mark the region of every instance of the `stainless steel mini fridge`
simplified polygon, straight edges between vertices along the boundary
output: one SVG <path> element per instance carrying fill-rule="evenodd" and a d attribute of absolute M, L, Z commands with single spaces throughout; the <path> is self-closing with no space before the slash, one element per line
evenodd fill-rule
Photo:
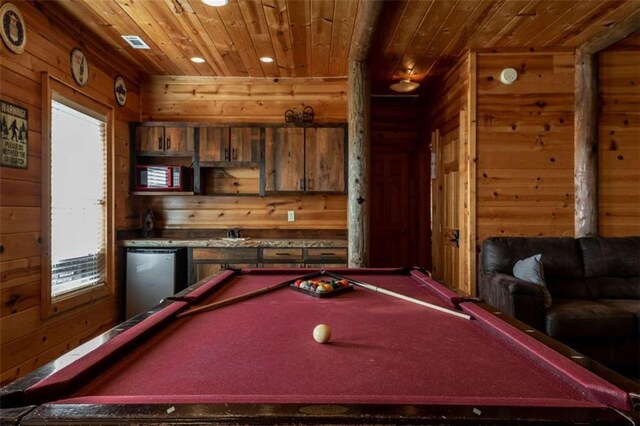
<path fill-rule="evenodd" d="M 159 303 L 162 299 L 173 295 L 187 287 L 187 250 L 183 248 L 175 249 L 135 249 L 131 248 L 126 251 L 126 320 L 145 311 Z"/>

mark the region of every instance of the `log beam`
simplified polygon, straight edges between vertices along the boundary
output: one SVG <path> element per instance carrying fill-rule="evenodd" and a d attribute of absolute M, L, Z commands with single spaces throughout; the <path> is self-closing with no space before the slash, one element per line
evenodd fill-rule
<path fill-rule="evenodd" d="M 368 267 L 370 246 L 369 241 L 370 236 L 369 217 L 370 201 L 369 174 L 370 144 L 369 132 L 370 110 L 370 75 L 368 59 L 370 48 L 373 42 L 373 36 L 382 8 L 383 0 L 369 0 L 360 2 L 349 53 L 348 76 L 348 114 L 349 132 L 348 155 L 348 201 L 347 210 L 348 232 L 348 267 Z"/>
<path fill-rule="evenodd" d="M 574 171 L 575 199 L 575 237 L 598 236 L 598 230 L 598 83 L 597 56 L 578 49 L 576 53 L 575 70 L 575 85 L 574 150 L 575 154 Z"/>

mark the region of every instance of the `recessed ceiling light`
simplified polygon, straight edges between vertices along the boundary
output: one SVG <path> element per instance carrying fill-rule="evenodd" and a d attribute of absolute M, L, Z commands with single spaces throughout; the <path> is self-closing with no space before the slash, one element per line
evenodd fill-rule
<path fill-rule="evenodd" d="M 209 6 L 220 7 L 220 6 L 224 6 L 228 4 L 228 0 L 202 0 L 203 3 Z"/>
<path fill-rule="evenodd" d="M 271 63 L 275 60 L 271 57 L 265 56 L 264 57 L 260 57 L 260 61 L 264 62 L 265 63 Z"/>
<path fill-rule="evenodd" d="M 190 58 L 190 60 L 195 63 L 204 63 L 205 61 L 205 59 L 200 57 L 194 57 Z"/>

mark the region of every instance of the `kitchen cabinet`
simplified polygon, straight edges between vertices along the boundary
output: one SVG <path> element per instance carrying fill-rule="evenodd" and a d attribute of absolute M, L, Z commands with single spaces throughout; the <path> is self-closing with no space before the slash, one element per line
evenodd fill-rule
<path fill-rule="evenodd" d="M 193 156 L 195 143 L 194 130 L 192 127 L 180 126 L 142 126 L 136 127 L 136 148 L 138 155 L 156 155 L 161 156 L 182 155 Z"/>
<path fill-rule="evenodd" d="M 338 192 L 342 193 L 346 191 L 345 169 L 346 146 L 345 142 L 346 130 L 344 126 L 338 127 L 294 127 L 266 128 L 265 133 L 265 149 L 266 191 L 273 192 Z"/>
<path fill-rule="evenodd" d="M 208 276 L 228 268 L 238 269 L 254 267 L 271 268 L 308 268 L 347 267 L 347 249 L 338 247 L 318 248 L 294 247 L 227 247 L 223 248 L 192 248 L 193 270 L 196 282 Z"/>
<path fill-rule="evenodd" d="M 199 137 L 199 160 L 201 166 L 205 166 L 209 163 L 232 163 L 236 166 L 240 163 L 258 164 L 261 159 L 261 152 L 262 130 L 260 127 L 201 127 Z"/>

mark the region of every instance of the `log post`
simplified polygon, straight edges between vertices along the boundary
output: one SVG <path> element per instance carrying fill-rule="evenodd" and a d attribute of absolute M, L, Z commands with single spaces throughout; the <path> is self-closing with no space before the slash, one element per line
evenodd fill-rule
<path fill-rule="evenodd" d="M 599 142 L 598 125 L 599 120 L 598 109 L 598 84 L 599 80 L 597 54 L 602 50 L 640 29 L 640 11 L 636 11 L 624 17 L 619 21 L 611 24 L 576 50 L 575 69 L 574 147 L 575 222 L 575 237 L 597 236 L 599 232 L 598 168 Z"/>
<path fill-rule="evenodd" d="M 363 267 L 368 266 L 369 258 L 369 240 L 370 236 L 369 217 L 370 200 L 369 175 L 370 143 L 369 133 L 370 109 L 370 74 L 368 60 L 369 52 L 375 30 L 382 8 L 383 0 L 361 1 L 353 34 L 349 56 L 348 73 L 348 121 L 349 125 L 348 158 L 348 200 L 347 213 L 348 235 L 348 267 Z"/>
<path fill-rule="evenodd" d="M 598 107 L 598 65 L 597 56 L 579 49 L 576 51 L 575 70 L 574 144 L 575 159 L 574 168 L 575 202 L 575 237 L 598 236 Z"/>

